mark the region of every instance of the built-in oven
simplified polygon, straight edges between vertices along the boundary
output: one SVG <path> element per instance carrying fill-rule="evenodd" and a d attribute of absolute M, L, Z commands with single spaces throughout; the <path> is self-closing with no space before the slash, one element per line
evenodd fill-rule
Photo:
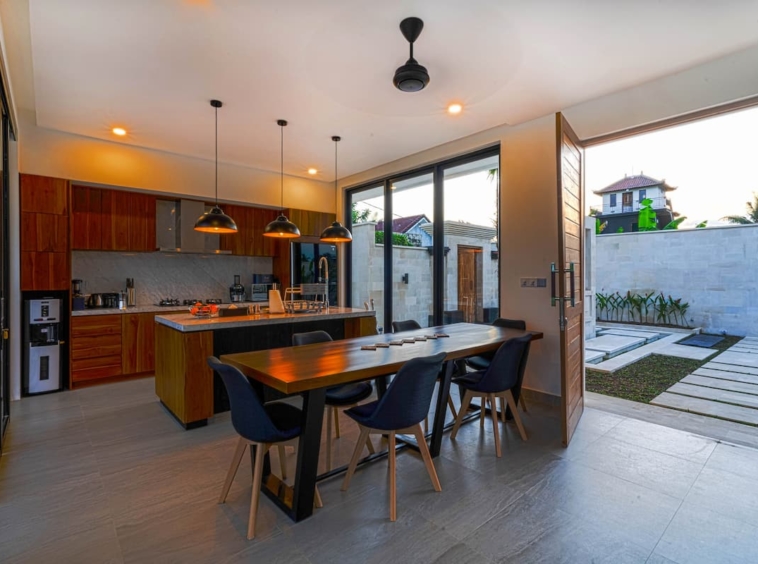
<path fill-rule="evenodd" d="M 24 391 L 30 395 L 55 391 L 62 389 L 61 369 L 60 316 L 60 299 L 35 299 L 26 301 L 26 325 L 24 329 L 24 348 L 26 373 L 24 375 Z"/>

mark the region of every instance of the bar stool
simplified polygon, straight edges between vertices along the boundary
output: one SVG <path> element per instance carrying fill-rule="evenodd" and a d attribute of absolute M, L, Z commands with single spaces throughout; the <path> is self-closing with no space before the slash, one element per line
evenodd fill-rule
<path fill-rule="evenodd" d="M 523 376 L 522 372 L 525 368 L 531 336 L 526 336 L 508 340 L 500 346 L 487 369 L 469 373 L 454 379 L 455 383 L 465 390 L 460 410 L 451 434 L 451 439 L 455 439 L 461 424 L 470 404 L 472 398 L 477 397 L 481 398 L 483 410 L 486 398 L 490 402 L 496 453 L 497 458 L 501 457 L 501 449 L 497 416 L 496 407 L 496 398 L 501 397 L 505 399 L 511 410 L 522 440 L 526 441 L 527 437 L 513 396 L 512 390 Z"/>
<path fill-rule="evenodd" d="M 400 368 L 381 399 L 349 409 L 345 413 L 359 424 L 360 434 L 341 489 L 347 491 L 361 454 L 365 442 L 371 433 L 388 435 L 388 447 L 390 494 L 390 520 L 395 521 L 397 516 L 396 505 L 396 433 L 414 434 L 419 450 L 434 488 L 438 492 L 442 490 L 434 466 L 420 423 L 428 412 L 437 378 L 447 353 L 441 352 L 432 356 L 412 359 Z"/>
<path fill-rule="evenodd" d="M 207 361 L 212 370 L 218 373 L 223 381 L 229 396 L 233 427 L 240 436 L 218 503 L 223 504 L 225 501 L 247 446 L 256 447 L 253 475 L 252 493 L 247 536 L 249 541 L 255 537 L 255 527 L 261 487 L 264 458 L 269 449 L 275 445 L 280 447 L 280 465 L 284 465 L 282 453 L 284 443 L 292 441 L 300 436 L 303 430 L 301 426 L 302 410 L 283 402 L 262 403 L 249 381 L 239 370 L 232 366 L 222 363 L 215 357 L 208 357 Z M 315 507 L 323 506 L 317 486 L 315 493 Z"/>
<path fill-rule="evenodd" d="M 325 402 L 327 413 L 326 437 L 327 441 L 327 471 L 331 470 L 332 466 L 332 418 L 334 422 L 336 438 L 340 438 L 339 415 L 339 410 L 354 406 L 370 396 L 373 390 L 370 382 L 358 382 L 360 383 L 349 384 L 327 388 L 325 396 Z M 320 330 L 309 332 L 293 334 L 293 345 L 297 346 L 334 341 L 328 333 Z M 367 438 L 366 443 L 371 454 L 375 453 L 372 442 Z"/>

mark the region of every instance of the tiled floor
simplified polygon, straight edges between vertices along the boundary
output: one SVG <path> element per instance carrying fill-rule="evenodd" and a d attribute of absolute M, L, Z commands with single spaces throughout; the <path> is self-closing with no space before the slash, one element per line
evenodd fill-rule
<path fill-rule="evenodd" d="M 14 402 L 6 452 L 0 460 L 0 562 L 141 562 L 380 563 L 593 562 L 621 563 L 758 562 L 758 451 L 588 408 L 569 449 L 560 447 L 557 414 L 535 405 L 524 418 L 531 439 L 524 444 L 509 423 L 503 432 L 504 458 L 496 460 L 489 424 L 481 434 L 477 422 L 463 427 L 456 442 L 444 439 L 442 456 L 435 462 L 444 491 L 435 494 L 418 456 L 405 450 L 398 458 L 398 522 L 388 521 L 386 463 L 380 462 L 358 471 L 348 492 L 341 492 L 339 478 L 320 485 L 325 505 L 310 519 L 294 525 L 262 497 L 257 541 L 245 540 L 250 494 L 249 459 L 245 458 L 226 505 L 215 504 L 236 440 L 227 415 L 218 416 L 210 426 L 185 433 L 163 410 L 152 395 L 152 380 L 148 379 Z M 349 456 L 354 432 L 345 420 L 338 456 L 342 460 Z"/>

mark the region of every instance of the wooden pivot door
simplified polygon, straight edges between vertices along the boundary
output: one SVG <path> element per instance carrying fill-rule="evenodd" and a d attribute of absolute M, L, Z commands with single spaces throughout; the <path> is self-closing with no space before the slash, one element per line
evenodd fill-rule
<path fill-rule="evenodd" d="M 582 415 L 584 406 L 584 346 L 583 231 L 584 187 L 583 168 L 584 152 L 579 140 L 562 114 L 558 113 L 556 117 L 556 133 L 559 257 L 557 267 L 557 301 L 559 313 L 561 364 L 562 430 L 564 445 L 568 445 Z"/>

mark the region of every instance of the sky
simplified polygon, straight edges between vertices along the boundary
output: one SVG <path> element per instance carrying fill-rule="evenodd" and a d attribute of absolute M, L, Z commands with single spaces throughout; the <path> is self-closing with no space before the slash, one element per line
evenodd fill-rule
<path fill-rule="evenodd" d="M 602 199 L 592 193 L 628 175 L 643 174 L 666 182 L 678 189 L 668 193 L 674 211 L 688 218 L 681 227 L 691 227 L 706 219 L 709 225 L 721 223 L 720 218 L 727 215 L 745 215 L 745 202 L 751 201 L 753 192 L 758 193 L 758 176 L 755 164 L 758 159 L 758 108 L 753 108 L 592 147 L 585 149 L 585 165 L 586 207 L 602 207 Z"/>
<path fill-rule="evenodd" d="M 592 192 L 613 183 L 626 175 L 643 174 L 666 182 L 678 189 L 668 193 L 674 210 L 687 218 L 681 227 L 693 227 L 706 219 L 710 225 L 725 223 L 719 219 L 727 215 L 745 215 L 745 203 L 752 200 L 753 192 L 758 193 L 758 175 L 754 164 L 758 159 L 758 108 L 753 108 L 591 147 L 585 150 L 586 212 L 592 207 L 602 207 L 602 199 Z M 446 181 L 445 196 L 446 219 L 491 226 L 496 207 L 495 183 L 487 178 L 487 172 L 481 172 Z M 412 189 L 394 192 L 393 211 L 396 218 L 423 213 L 433 219 L 432 184 Z M 374 211 L 382 210 L 382 197 L 366 200 Z"/>

